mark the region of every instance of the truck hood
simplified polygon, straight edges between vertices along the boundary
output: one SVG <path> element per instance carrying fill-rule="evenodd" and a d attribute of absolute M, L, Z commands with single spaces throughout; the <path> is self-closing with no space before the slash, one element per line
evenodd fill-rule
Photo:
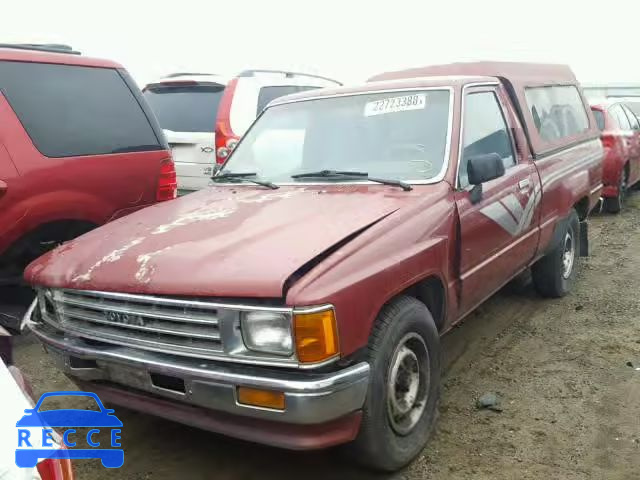
<path fill-rule="evenodd" d="M 244 185 L 236 187 L 214 187 L 145 209 L 106 225 L 63 245 L 32 263 L 25 273 L 26 281 L 35 285 L 76 289 L 197 296 L 236 297 L 282 297 L 285 282 L 295 271 L 342 240 L 382 219 L 416 197 L 416 192 L 405 192 L 381 186 L 357 185 L 302 187 L 282 187 L 276 191 Z"/>

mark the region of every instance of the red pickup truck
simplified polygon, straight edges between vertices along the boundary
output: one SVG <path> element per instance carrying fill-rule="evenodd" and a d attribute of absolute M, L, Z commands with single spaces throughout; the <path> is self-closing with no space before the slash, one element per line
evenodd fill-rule
<path fill-rule="evenodd" d="M 440 387 L 440 336 L 515 276 L 531 266 L 536 288 L 547 297 L 566 295 L 575 280 L 579 256 L 587 254 L 587 216 L 600 197 L 602 149 L 598 129 L 573 74 L 567 67 L 519 64 L 469 64 L 394 73 L 361 86 L 320 90 L 281 98 L 271 103 L 247 132 L 208 189 L 131 215 L 65 244 L 29 266 L 25 277 L 39 292 L 27 318 L 30 328 L 78 385 L 110 402 L 232 436 L 292 449 L 314 449 L 343 444 L 356 460 L 376 469 L 393 470 L 405 465 L 423 448 L 435 419 Z"/>

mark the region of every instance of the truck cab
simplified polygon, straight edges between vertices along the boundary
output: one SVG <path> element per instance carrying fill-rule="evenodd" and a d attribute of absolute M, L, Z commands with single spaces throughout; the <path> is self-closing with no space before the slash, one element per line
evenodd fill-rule
<path fill-rule="evenodd" d="M 97 393 L 104 400 L 236 437 L 291 449 L 317 449 L 342 444 L 356 461 L 381 470 L 396 470 L 411 461 L 425 445 L 435 420 L 440 390 L 440 336 L 519 273 L 531 268 L 536 289 L 547 298 L 565 295 L 573 286 L 581 255 L 588 254 L 587 217 L 600 195 L 602 150 L 597 127 L 573 74 L 567 67 L 520 64 L 464 64 L 389 73 L 366 84 L 297 94 L 272 101 L 240 141 L 207 189 L 120 219 L 65 245 L 31 264 L 24 277 L 39 293 L 25 321 L 78 386 Z"/>

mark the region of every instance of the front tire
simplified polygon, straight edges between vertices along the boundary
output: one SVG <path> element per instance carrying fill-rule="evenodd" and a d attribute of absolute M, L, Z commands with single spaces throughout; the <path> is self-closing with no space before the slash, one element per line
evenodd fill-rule
<path fill-rule="evenodd" d="M 578 261 L 580 254 L 580 225 L 579 218 L 575 210 L 572 210 L 560 233 L 560 241 L 550 252 L 532 266 L 532 275 L 535 288 L 544 297 L 557 298 L 565 296 L 572 289 L 577 273 Z"/>
<path fill-rule="evenodd" d="M 368 360 L 371 367 L 371 374 L 367 396 L 363 410 L 363 418 L 361 428 L 355 441 L 345 447 L 350 456 L 357 462 L 367 467 L 385 471 L 394 471 L 406 465 L 418 455 L 426 443 L 436 419 L 440 385 L 440 352 L 439 335 L 434 321 L 427 307 L 415 298 L 402 296 L 387 304 L 378 316 L 368 345 Z"/>

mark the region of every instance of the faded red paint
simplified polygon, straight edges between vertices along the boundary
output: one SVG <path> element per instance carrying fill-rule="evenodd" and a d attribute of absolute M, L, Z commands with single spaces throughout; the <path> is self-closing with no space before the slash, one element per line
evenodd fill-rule
<path fill-rule="evenodd" d="M 25 276 L 32 285 L 188 296 L 281 298 L 285 305 L 302 306 L 330 303 L 335 306 L 340 336 L 341 353 L 344 357 L 365 346 L 373 323 L 383 304 L 421 279 L 436 278 L 443 286 L 446 306 L 443 332 L 546 252 L 555 226 L 577 204 L 582 214 L 594 206 L 600 194 L 602 149 L 591 114 L 589 134 L 554 152 L 537 152 L 537 160 L 524 132 L 529 121 L 521 122 L 503 85 L 492 85 L 506 109 L 509 125 L 515 134 L 518 166 L 508 169 L 505 175 L 484 185 L 484 198 L 479 204 L 471 204 L 469 191 L 455 189 L 461 119 L 461 97 L 465 84 L 497 84 L 496 77 L 409 78 L 369 83 L 365 86 L 317 91 L 290 97 L 301 98 L 353 92 L 440 86 L 451 86 L 454 91 L 454 118 L 448 167 L 443 181 L 430 185 L 415 185 L 411 192 L 384 185 L 356 185 L 290 186 L 271 191 L 255 185 L 219 186 L 138 212 L 84 236 L 54 251 L 31 265 Z M 526 196 L 518 184 L 528 179 L 530 194 L 541 192 L 528 225 L 515 235 L 508 235 L 503 228 L 479 211 L 490 203 L 503 202 L 509 193 L 522 203 Z M 370 225 L 300 277 L 288 282 L 294 272 L 343 239 Z"/>
<path fill-rule="evenodd" d="M 249 186 L 211 188 L 177 199 L 162 207 L 158 205 L 111 223 L 109 228 L 95 230 L 44 257 L 30 271 L 29 281 L 59 287 L 128 292 L 150 292 L 158 294 L 239 297 L 283 297 L 284 281 L 300 267 L 343 238 L 393 212 L 419 197 L 416 191 L 407 196 L 401 191 L 389 191 L 364 185 L 357 187 L 284 187 L 275 191 Z"/>

